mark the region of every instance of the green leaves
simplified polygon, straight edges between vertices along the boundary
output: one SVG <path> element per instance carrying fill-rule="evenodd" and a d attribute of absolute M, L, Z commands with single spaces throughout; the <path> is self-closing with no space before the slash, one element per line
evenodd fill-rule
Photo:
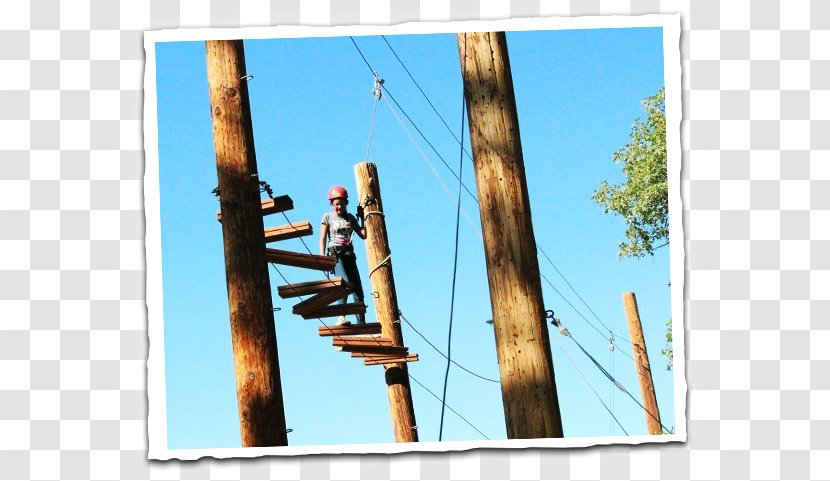
<path fill-rule="evenodd" d="M 629 144 L 613 154 L 613 161 L 622 165 L 622 171 L 626 178 L 624 183 L 615 186 L 604 180 L 592 197 L 596 203 L 604 208 L 605 213 L 612 212 L 623 217 L 628 226 L 625 232 L 627 241 L 619 244 L 619 257 L 642 257 L 654 254 L 655 250 L 668 245 L 668 199 L 665 100 L 665 90 L 663 87 L 658 93 L 643 100 L 642 104 L 646 114 L 646 122 L 636 119 L 632 127 Z M 673 369 L 672 323 L 670 318 L 666 324 L 666 344 L 661 351 L 668 361 L 667 370 Z"/>
<path fill-rule="evenodd" d="M 666 323 L 666 333 L 665 335 L 666 345 L 662 348 L 661 353 L 668 359 L 666 370 L 672 370 L 673 366 L 673 347 L 672 324 L 672 319 L 669 319 Z"/>
<path fill-rule="evenodd" d="M 622 164 L 622 170 L 627 179 L 623 184 L 615 185 L 603 181 L 592 197 L 597 204 L 603 207 L 606 213 L 610 212 L 622 216 L 628 225 L 625 233 L 627 241 L 619 244 L 619 257 L 643 257 L 647 254 L 654 255 L 654 250 L 668 245 L 668 202 L 665 103 L 665 91 L 663 87 L 658 93 L 643 100 L 642 104 L 646 114 L 646 122 L 636 119 L 631 131 L 629 144 L 613 154 L 613 162 Z"/>

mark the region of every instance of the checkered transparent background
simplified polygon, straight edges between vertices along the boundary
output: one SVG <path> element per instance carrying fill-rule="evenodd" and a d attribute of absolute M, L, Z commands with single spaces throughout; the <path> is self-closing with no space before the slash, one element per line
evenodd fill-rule
<path fill-rule="evenodd" d="M 0 479 L 516 479 L 830 479 L 830 361 L 830 317 L 830 0 L 616 1 L 604 0 L 451 0 L 161 0 L 120 2 L 109 0 L 3 0 L 0 18 Z M 147 462 L 146 321 L 144 298 L 144 247 L 142 123 L 143 31 L 160 28 L 292 24 L 398 23 L 402 21 L 484 19 L 545 15 L 641 14 L 682 13 L 684 223 L 687 246 L 686 325 L 689 392 L 689 442 L 684 445 L 620 446 L 573 450 L 496 450 L 441 454 L 318 456 L 194 462 Z"/>

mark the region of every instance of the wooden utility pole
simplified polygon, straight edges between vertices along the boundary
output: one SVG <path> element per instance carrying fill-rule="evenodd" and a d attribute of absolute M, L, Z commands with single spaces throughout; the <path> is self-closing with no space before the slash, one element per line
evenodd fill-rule
<path fill-rule="evenodd" d="M 643 403 L 646 411 L 645 415 L 648 430 L 650 435 L 662 434 L 660 416 L 655 394 L 652 375 L 635 294 L 627 291 L 623 296 L 623 302 L 631 338 L 636 369 L 637 369 Z"/>
<path fill-rule="evenodd" d="M 207 68 L 221 210 L 227 288 L 242 443 L 243 447 L 287 446 L 287 438 L 268 267 L 265 256 L 264 231 L 246 76 L 243 44 L 242 40 L 206 41 Z"/>
<path fill-rule="evenodd" d="M 541 287 L 541 283 L 525 175 L 516 107 L 505 36 L 503 32 L 458 33 L 458 42 L 473 154 L 494 325 L 508 439 L 562 437 L 563 433 Z"/>
<path fill-rule="evenodd" d="M 391 251 L 388 244 L 387 232 L 384 218 L 378 174 L 375 163 L 362 162 L 354 167 L 359 202 L 364 203 L 364 211 L 367 236 L 365 244 L 370 271 L 369 276 L 372 292 L 377 293 L 374 302 L 376 316 L 381 326 L 382 337 L 392 339 L 392 346 L 404 346 L 391 261 Z M 418 436 L 409 380 L 407 362 L 384 364 L 386 382 L 395 442 L 418 442 Z"/>

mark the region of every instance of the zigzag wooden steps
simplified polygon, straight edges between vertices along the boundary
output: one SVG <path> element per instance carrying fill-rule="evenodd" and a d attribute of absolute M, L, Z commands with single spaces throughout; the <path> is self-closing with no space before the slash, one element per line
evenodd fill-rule
<path fill-rule="evenodd" d="M 322 326 L 318 327 L 318 334 L 323 337 L 330 336 L 356 336 L 372 334 L 380 334 L 382 330 L 380 323 L 367 323 L 365 324 L 356 324 L 341 326 Z"/>
<path fill-rule="evenodd" d="M 329 271 L 333 269 L 336 263 L 336 258 L 333 256 L 324 256 L 300 253 L 275 249 L 266 248 L 265 256 L 267 261 L 279 264 L 325 271 Z"/>
<path fill-rule="evenodd" d="M 318 326 L 318 334 L 323 337 L 333 337 L 332 344 L 335 349 L 350 353 L 351 357 L 363 359 L 365 365 L 391 364 L 418 361 L 418 354 L 408 352 L 408 346 L 394 346 L 392 338 L 380 337 L 382 330 L 380 322 L 334 326 Z M 364 314 L 368 307 L 363 303 L 330 304 L 351 294 L 351 285 L 339 276 L 327 279 L 279 286 L 277 290 L 280 297 L 284 299 L 303 296 L 312 296 L 292 306 L 293 313 L 307 319 Z M 324 256 L 266 248 L 266 262 L 330 272 L 337 263 L 335 256 Z M 264 242 L 270 243 L 310 235 L 314 232 L 309 220 L 264 228 Z M 287 195 L 261 200 L 262 216 L 294 209 L 293 200 Z M 217 221 L 222 222 L 222 214 L 220 210 L 217 214 Z"/>
<path fill-rule="evenodd" d="M 261 202 L 261 207 L 263 216 L 275 213 L 282 212 L 293 209 L 293 200 L 288 195 L 284 195 L 273 198 L 266 199 Z M 221 222 L 222 213 L 217 211 L 217 220 Z"/>
<path fill-rule="evenodd" d="M 324 307 L 311 313 L 301 314 L 304 319 L 320 318 L 361 314 L 366 313 L 366 305 L 362 303 L 347 303 L 345 304 L 337 304 Z"/>
<path fill-rule="evenodd" d="M 278 287 L 278 295 L 284 299 L 288 298 L 315 294 L 326 291 L 330 289 L 349 286 L 341 277 L 331 277 L 333 278 L 323 280 L 291 284 Z"/>
<path fill-rule="evenodd" d="M 396 357 L 376 356 L 368 357 L 364 359 L 364 365 L 371 365 L 386 364 L 408 362 L 413 362 L 418 361 L 418 354 L 412 353 L 402 357 Z"/>
<path fill-rule="evenodd" d="M 333 302 L 349 295 L 349 289 L 345 287 L 337 287 L 319 293 L 293 306 L 292 312 L 294 314 L 303 316 L 312 314 L 322 308 L 327 306 Z"/>
<path fill-rule="evenodd" d="M 300 222 L 265 228 L 264 230 L 265 242 L 268 243 L 306 236 L 313 233 L 312 227 L 309 221 L 302 221 Z"/>

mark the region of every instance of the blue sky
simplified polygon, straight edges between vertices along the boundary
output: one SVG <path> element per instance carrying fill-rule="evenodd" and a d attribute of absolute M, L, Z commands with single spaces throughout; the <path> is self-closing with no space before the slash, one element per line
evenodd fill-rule
<path fill-rule="evenodd" d="M 536 240 L 555 266 L 540 255 L 540 270 L 556 288 L 542 282 L 546 310 L 553 309 L 572 335 L 636 397 L 640 397 L 621 297 L 626 290 L 636 292 L 664 426 L 674 426 L 673 373 L 664 370 L 665 322 L 671 317 L 668 249 L 641 260 L 617 258 L 617 245 L 624 237 L 625 223 L 596 206 L 590 196 L 603 180 L 622 182 L 620 167 L 611 161 L 613 153 L 626 144 L 634 119 L 644 116 L 640 102 L 664 86 L 661 28 L 611 29 L 511 32 L 507 35 Z M 215 219 L 219 201 L 210 193 L 217 184 L 203 42 L 156 42 L 164 328 L 168 442 L 169 449 L 239 447 L 240 442 L 225 282 L 221 226 Z M 296 208 L 286 213 L 291 222 L 310 220 L 316 232 L 304 241 L 316 254 L 319 218 L 329 208 L 325 194 L 336 183 L 355 191 L 354 164 L 365 160 L 374 100 L 372 74 L 348 37 L 244 41 L 254 134 L 260 178 L 270 183 L 275 195 L 290 194 Z M 389 107 L 404 117 L 387 95 L 377 106 L 369 160 L 378 165 L 398 299 L 404 317 L 429 341 L 446 353 L 453 264 L 457 180 L 405 118 L 416 147 Z M 333 349 L 329 339 L 317 336 L 318 321 L 291 315 L 292 300 L 279 299 L 275 287 L 286 284 L 321 279 L 318 272 L 283 266 L 269 269 L 275 307 L 282 308 L 275 316 L 289 443 L 294 446 L 393 442 L 382 366 L 369 366 Z M 627 396 L 615 388 L 571 341 L 551 327 L 551 348 L 565 436 L 624 435 L 592 391 L 596 390 L 629 434 L 646 434 L 644 412 Z M 452 344 L 453 359 L 469 370 L 496 380 L 498 373 L 487 282 L 477 203 L 464 193 L 461 204 L 473 227 L 462 217 Z M 460 134 L 462 96 L 456 35 L 424 34 L 385 37 L 458 139 Z M 461 149 L 379 36 L 353 38 L 386 87 L 448 165 L 457 171 Z M 499 385 L 451 367 L 446 403 L 492 440 L 506 438 Z M 410 365 L 410 375 L 440 397 L 447 361 L 404 322 L 404 341 L 421 359 Z M 420 441 L 438 441 L 441 403 L 416 383 L 411 384 Z M 444 441 L 474 441 L 485 439 L 453 412 L 445 412 Z M 365 288 L 369 291 L 365 247 L 357 240 L 356 250 Z M 462 181 L 475 193 L 472 163 L 465 157 Z M 306 247 L 296 238 L 269 247 L 306 252 Z M 281 213 L 266 217 L 265 226 L 286 224 Z M 420 152 L 419 146 L 449 188 L 449 196 Z M 604 323 L 617 335 L 616 350 L 611 351 Z M 586 307 L 559 274 L 557 268 L 590 307 Z M 367 320 L 374 321 L 372 305 Z"/>

